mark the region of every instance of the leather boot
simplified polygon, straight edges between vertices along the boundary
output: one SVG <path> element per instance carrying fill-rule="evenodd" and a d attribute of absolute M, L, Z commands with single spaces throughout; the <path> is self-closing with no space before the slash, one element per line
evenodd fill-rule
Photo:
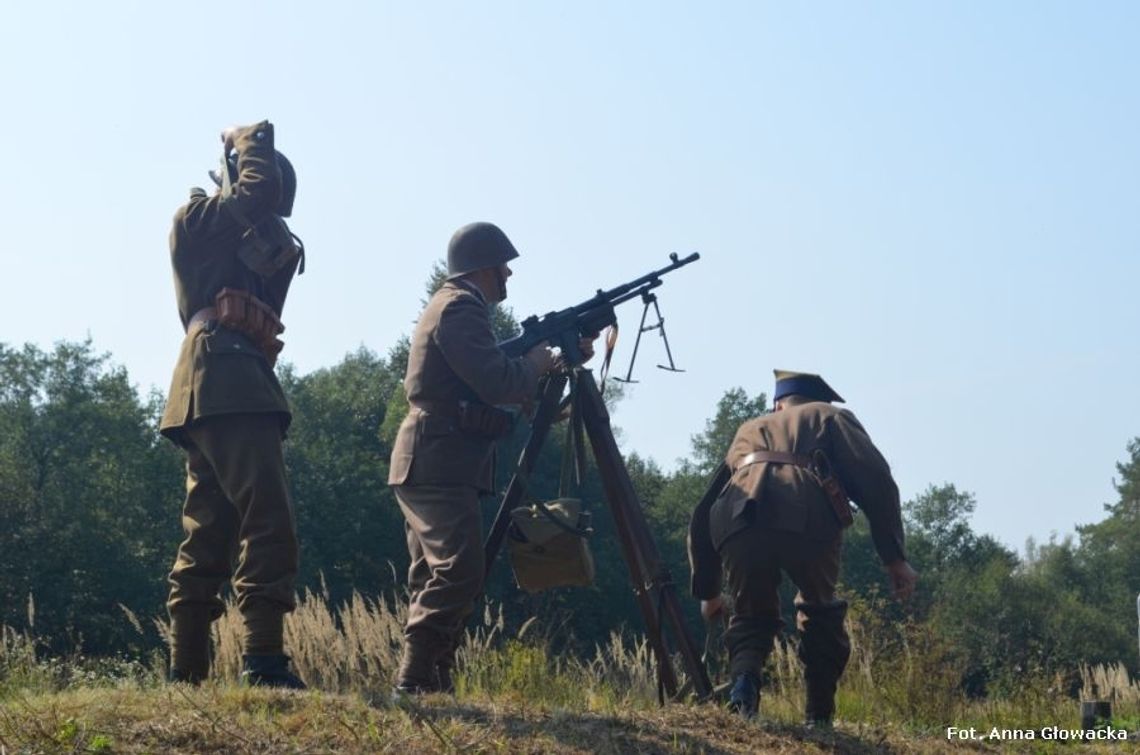
<path fill-rule="evenodd" d="M 747 719 L 755 717 L 758 712 L 759 696 L 759 679 L 750 672 L 742 672 L 735 675 L 729 695 L 729 706 L 732 711 Z"/>
<path fill-rule="evenodd" d="M 753 718 L 758 711 L 760 683 L 762 670 L 772 650 L 774 639 L 783 623 L 778 616 L 767 615 L 745 616 L 734 614 L 731 618 L 725 634 L 725 643 L 728 647 L 731 684 L 729 695 L 729 709 L 746 718 Z"/>
<path fill-rule="evenodd" d="M 204 610 L 184 608 L 171 613 L 171 655 L 168 681 L 198 685 L 208 677 L 210 668 L 210 658 L 209 654 L 210 638 L 209 632 L 210 618 L 209 613 Z"/>
<path fill-rule="evenodd" d="M 838 683 L 844 671 L 850 656 L 850 642 L 843 625 L 847 605 L 845 601 L 837 600 L 824 604 L 798 604 L 797 608 L 801 615 L 800 624 L 801 640 L 798 653 L 805 670 L 805 723 L 814 728 L 831 728 L 835 712 L 835 699 Z"/>
<path fill-rule="evenodd" d="M 440 692 L 440 680 L 436 660 L 437 652 L 431 647 L 425 644 L 409 640 L 405 644 L 403 655 L 395 684 L 395 693 L 415 695 Z"/>
<path fill-rule="evenodd" d="M 809 728 L 824 729 L 831 729 L 835 711 L 835 696 L 837 688 L 838 678 L 830 676 L 808 675 L 805 679 L 806 692 L 805 697 L 805 723 Z"/>
<path fill-rule="evenodd" d="M 245 685 L 253 687 L 267 687 L 302 690 L 307 688 L 303 681 L 289 670 L 290 656 L 282 655 L 243 655 L 243 670 L 241 676 L 241 682 Z"/>

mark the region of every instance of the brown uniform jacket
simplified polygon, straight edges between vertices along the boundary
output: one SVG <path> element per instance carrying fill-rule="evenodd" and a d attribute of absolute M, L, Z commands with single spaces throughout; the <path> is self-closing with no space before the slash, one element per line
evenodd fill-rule
<path fill-rule="evenodd" d="M 840 535 L 841 527 L 821 485 L 811 471 L 797 466 L 764 462 L 741 466 L 743 458 L 753 451 L 767 450 L 806 454 L 820 448 L 826 453 L 845 491 L 867 516 L 876 550 L 885 564 L 905 557 L 899 494 L 888 465 L 852 412 L 824 402 L 809 402 L 749 420 L 740 426 L 724 463 L 734 472 L 728 484 L 709 509 L 695 512 L 690 528 L 689 547 L 694 596 L 707 600 L 720 592 L 721 563 L 717 551 L 727 538 L 752 525 L 794 533 L 812 540 L 829 541 Z"/>
<path fill-rule="evenodd" d="M 388 483 L 394 485 L 436 484 L 441 485 L 472 485 L 485 492 L 492 492 L 493 441 L 459 432 L 454 414 L 460 401 L 479 402 L 489 405 L 519 403 L 535 395 L 539 376 L 534 366 L 524 358 L 508 358 L 496 344 L 485 300 L 475 287 L 461 281 L 448 281 L 431 297 L 412 335 L 404 387 L 411 407 L 398 432 L 392 451 Z"/>
<path fill-rule="evenodd" d="M 243 334 L 219 326 L 209 329 L 198 324 L 186 334 L 180 350 L 160 427 L 163 434 L 177 440 L 183 427 L 196 419 L 219 414 L 277 412 L 287 426 L 291 414 L 282 389 L 263 352 Z M 176 212 L 169 237 L 178 311 L 184 329 L 197 310 L 214 305 L 214 296 L 224 287 L 251 291 L 280 315 L 296 266 L 288 267 L 265 280 L 247 268 L 236 256 L 245 227 L 230 208 L 225 208 L 219 192 L 209 197 L 202 189 L 192 189 L 190 201 Z M 236 202 L 242 214 L 254 224 L 274 212 L 280 199 L 281 177 L 275 156 L 273 126 L 264 121 L 241 131 L 235 139 L 239 176 L 230 202 Z"/>

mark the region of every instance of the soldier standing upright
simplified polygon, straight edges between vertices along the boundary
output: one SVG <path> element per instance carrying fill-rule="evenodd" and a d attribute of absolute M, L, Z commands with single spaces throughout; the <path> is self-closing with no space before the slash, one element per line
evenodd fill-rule
<path fill-rule="evenodd" d="M 192 189 L 189 202 L 176 212 L 170 239 L 178 310 L 185 332 L 160 430 L 187 453 L 187 490 L 182 517 L 185 535 L 170 576 L 171 680 L 198 683 L 209 674 L 209 624 L 223 613 L 220 589 L 230 579 L 243 621 L 243 680 L 251 685 L 305 687 L 289 670 L 283 647 L 283 617 L 294 608 L 294 582 L 298 566 L 298 547 L 281 443 L 292 415 L 272 366 L 282 345 L 280 316 L 289 287 L 303 253 L 282 219 L 291 215 L 297 180 L 291 164 L 274 147 L 274 126 L 265 121 L 251 126 L 229 128 L 221 134 L 226 158 L 215 179 L 220 189 L 210 197 L 203 189 Z"/>
<path fill-rule="evenodd" d="M 831 405 L 843 400 L 820 376 L 777 370 L 773 413 L 746 421 L 739 427 L 725 460 L 732 473 L 731 481 L 709 508 L 695 511 L 690 527 L 689 549 L 694 595 L 702 600 L 702 613 L 708 620 L 725 610 L 720 596 L 722 565 L 734 608 L 726 634 L 732 679 L 730 705 L 748 718 L 758 710 L 760 674 L 781 624 L 778 589 L 783 571 L 799 589 L 796 599 L 799 656 L 805 668 L 806 699 L 805 712 L 808 725 L 831 726 L 836 688 L 851 652 L 843 623 L 848 603 L 835 597 L 843 530 L 851 521 L 849 496 L 868 517 L 876 550 L 887 569 L 895 596 L 903 600 L 912 593 L 917 576 L 906 560 L 898 491 L 887 463 L 852 412 Z"/>
<path fill-rule="evenodd" d="M 411 563 L 408 576 L 410 600 L 402 662 L 396 680 L 396 691 L 411 694 L 452 690 L 451 671 L 463 627 L 482 588 L 485 569 L 479 496 L 492 492 L 494 440 L 510 432 L 510 416 L 494 405 L 526 403 L 535 396 L 540 376 L 558 367 L 556 357 L 544 343 L 519 358 L 509 358 L 498 348 L 487 309 L 506 298 L 506 280 L 512 273 L 507 263 L 519 255 L 507 236 L 493 223 L 472 223 L 455 231 L 448 248 L 448 279 L 425 306 L 412 337 L 404 386 L 410 406 L 392 450 L 389 479 L 406 521 L 406 534 Z M 587 355 L 592 352 L 591 340 L 583 340 Z"/>

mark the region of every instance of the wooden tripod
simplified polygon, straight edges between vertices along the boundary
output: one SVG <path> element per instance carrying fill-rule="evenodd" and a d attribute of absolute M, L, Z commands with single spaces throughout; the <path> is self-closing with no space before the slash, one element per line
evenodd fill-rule
<path fill-rule="evenodd" d="M 667 626 L 697 698 L 704 699 L 712 694 L 711 683 L 693 638 L 684 621 L 674 582 L 659 553 L 612 432 L 609 415 L 591 371 L 576 367 L 576 378 L 578 409 L 593 451 L 609 508 L 612 513 L 635 595 L 657 663 L 660 698 L 678 698 L 678 681 L 663 631 Z M 563 392 L 569 375 L 561 373 L 546 377 L 540 388 L 540 398 L 529 436 L 485 544 L 486 569 L 488 574 L 507 534 L 511 510 L 520 505 L 526 492 L 527 481 L 551 427 L 558 417 Z"/>

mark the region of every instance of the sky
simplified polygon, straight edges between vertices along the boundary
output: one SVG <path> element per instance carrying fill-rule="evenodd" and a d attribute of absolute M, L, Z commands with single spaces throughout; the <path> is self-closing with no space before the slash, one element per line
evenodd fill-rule
<path fill-rule="evenodd" d="M 222 127 L 270 119 L 300 178 L 292 227 L 307 243 L 308 267 L 289 292 L 283 357 L 303 373 L 334 365 L 361 346 L 383 354 L 414 326 L 428 276 L 455 228 L 477 219 L 500 224 L 520 251 L 507 303 L 519 317 L 565 307 L 667 263 L 669 253 L 701 252 L 700 261 L 668 276 L 658 293 L 679 375 L 656 370 L 664 349 L 652 333 L 643 344 L 634 386 L 613 414 L 623 447 L 673 469 L 728 388 L 771 393 L 773 368 L 819 372 L 843 395 L 891 464 L 905 500 L 946 481 L 977 496 L 973 527 L 1017 549 L 1102 519 L 1129 439 L 1140 436 L 1136 290 L 1140 281 L 1139 4 L 1128 2 L 731 3 L 627 2 L 239 3 L 45 2 L 0 7 L 0 70 L 5 180 L 0 183 L 0 343 L 40 345 L 87 338 L 126 368 L 140 391 L 166 390 L 182 334 L 174 302 L 167 240 L 172 214 L 218 160 Z M 625 304 L 615 370 L 626 367 L 641 310 Z"/>

